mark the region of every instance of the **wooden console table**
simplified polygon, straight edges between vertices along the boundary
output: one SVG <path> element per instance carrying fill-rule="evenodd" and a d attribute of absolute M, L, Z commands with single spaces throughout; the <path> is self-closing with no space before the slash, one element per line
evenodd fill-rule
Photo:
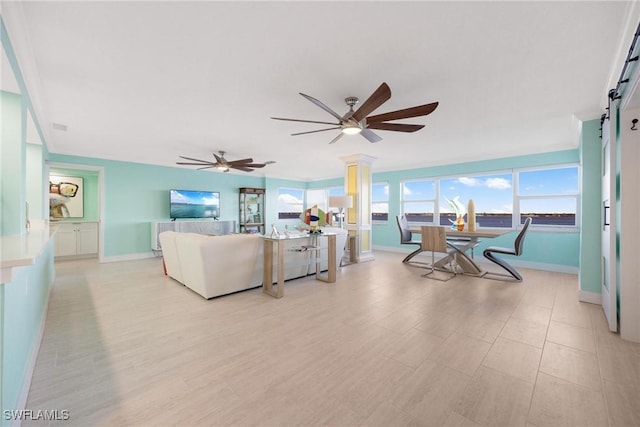
<path fill-rule="evenodd" d="M 293 236 L 287 237 L 281 236 L 280 238 L 276 237 L 262 236 L 264 248 L 262 289 L 264 293 L 276 298 L 280 298 L 284 296 L 284 277 L 285 241 L 300 239 L 311 239 L 312 245 L 305 250 L 315 251 L 316 261 L 316 279 L 322 281 L 329 283 L 335 283 L 337 270 L 336 259 L 336 233 L 321 233 L 320 234 Z M 317 244 L 317 238 L 328 238 L 328 270 L 326 276 L 322 276 L 320 270 L 320 248 Z M 276 247 L 277 257 L 277 288 L 274 292 L 273 285 L 273 271 L 274 247 Z"/>

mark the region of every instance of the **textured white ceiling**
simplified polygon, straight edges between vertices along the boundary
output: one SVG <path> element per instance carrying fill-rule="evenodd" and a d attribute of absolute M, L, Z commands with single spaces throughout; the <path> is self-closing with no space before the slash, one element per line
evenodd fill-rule
<path fill-rule="evenodd" d="M 401 169 L 576 148 L 578 118 L 596 118 L 602 111 L 602 100 L 620 45 L 621 29 L 628 12 L 628 2 L 381 2 L 87 2 L 29 1 L 2 7 L 20 8 L 27 40 L 11 40 L 15 44 L 26 45 L 35 59 L 39 100 L 51 152 L 173 166 L 180 155 L 211 160 L 213 151 L 226 150 L 228 160 L 252 156 L 256 162 L 274 160 L 278 162 L 252 174 L 307 180 L 341 176 L 344 168 L 341 157 L 360 153 L 375 157 L 374 171 Z M 314 96 L 341 114 L 348 110 L 343 98 L 356 95 L 363 101 L 384 81 L 391 87 L 392 97 L 376 113 L 438 101 L 440 105 L 432 115 L 404 121 L 427 125 L 415 134 L 376 131 L 384 140 L 373 145 L 359 135 L 342 138 L 337 144 L 327 145 L 337 131 L 295 136 L 289 133 L 318 129 L 323 125 L 273 121 L 272 116 L 331 121 L 332 117 L 299 95 L 298 91 Z M 51 122 L 69 126 L 66 132 L 51 129 Z"/>

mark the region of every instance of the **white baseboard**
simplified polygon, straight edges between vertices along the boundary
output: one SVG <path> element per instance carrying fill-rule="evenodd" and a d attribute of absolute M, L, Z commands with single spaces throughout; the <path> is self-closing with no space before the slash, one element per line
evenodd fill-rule
<path fill-rule="evenodd" d="M 578 274 L 579 268 L 577 267 L 564 265 L 544 263 L 525 261 L 514 259 L 509 259 L 509 263 L 515 267 L 528 268 L 538 270 L 571 274 Z M 413 251 L 403 248 L 373 245 L 374 250 L 378 250 L 388 252 L 401 253 L 406 255 Z M 480 254 L 480 256 L 474 256 L 474 262 L 482 266 L 489 266 L 494 264 L 487 260 Z M 418 255 L 415 257 L 419 257 L 422 255 Z"/>
<path fill-rule="evenodd" d="M 151 258 L 158 257 L 154 252 L 146 252 L 142 253 L 138 253 L 115 256 L 103 257 L 100 260 L 101 263 L 117 262 L 124 261 L 138 260 Z"/>
<path fill-rule="evenodd" d="M 588 291 L 579 290 L 579 301 L 593 304 L 600 305 L 602 304 L 602 300 L 601 295 L 602 294 Z"/>

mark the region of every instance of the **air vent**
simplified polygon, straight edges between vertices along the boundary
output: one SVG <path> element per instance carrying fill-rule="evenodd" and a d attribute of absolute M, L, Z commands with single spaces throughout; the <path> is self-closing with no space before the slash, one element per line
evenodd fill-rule
<path fill-rule="evenodd" d="M 52 127 L 54 130 L 67 131 L 67 125 L 62 124 L 53 122 L 52 125 Z"/>

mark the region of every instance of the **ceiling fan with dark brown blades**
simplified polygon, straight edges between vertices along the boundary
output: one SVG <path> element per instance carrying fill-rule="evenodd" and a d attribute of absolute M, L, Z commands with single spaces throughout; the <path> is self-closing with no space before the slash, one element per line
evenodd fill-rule
<path fill-rule="evenodd" d="M 349 111 L 342 116 L 318 100 L 308 95 L 301 93 L 299 94 L 330 114 L 337 119 L 337 123 L 331 122 L 274 117 L 270 118 L 277 120 L 321 124 L 332 125 L 332 127 L 303 132 L 293 133 L 292 136 L 321 132 L 340 128 L 341 133 L 328 143 L 332 144 L 339 140 L 343 135 L 360 134 L 370 142 L 378 142 L 383 139 L 370 129 L 401 132 L 416 132 L 425 126 L 419 125 L 399 123 L 388 123 L 391 121 L 428 115 L 437 108 L 438 102 L 413 107 L 376 115 L 369 115 L 379 107 L 391 97 L 391 91 L 388 85 L 383 82 L 363 104 L 354 111 L 354 107 L 359 101 L 357 97 L 348 97 L 344 100 L 349 107 Z"/>
<path fill-rule="evenodd" d="M 175 162 L 179 165 L 184 165 L 199 166 L 198 170 L 213 168 L 216 168 L 226 173 L 231 169 L 235 169 L 247 172 L 251 172 L 257 168 L 262 168 L 269 164 L 275 163 L 275 161 L 269 161 L 262 163 L 254 163 L 253 158 L 248 158 L 231 161 L 227 161 L 224 157 L 226 151 L 219 151 L 219 154 L 212 153 L 216 160 L 215 162 L 187 157 L 183 156 L 179 156 L 180 158 L 191 161 L 189 162 Z"/>

